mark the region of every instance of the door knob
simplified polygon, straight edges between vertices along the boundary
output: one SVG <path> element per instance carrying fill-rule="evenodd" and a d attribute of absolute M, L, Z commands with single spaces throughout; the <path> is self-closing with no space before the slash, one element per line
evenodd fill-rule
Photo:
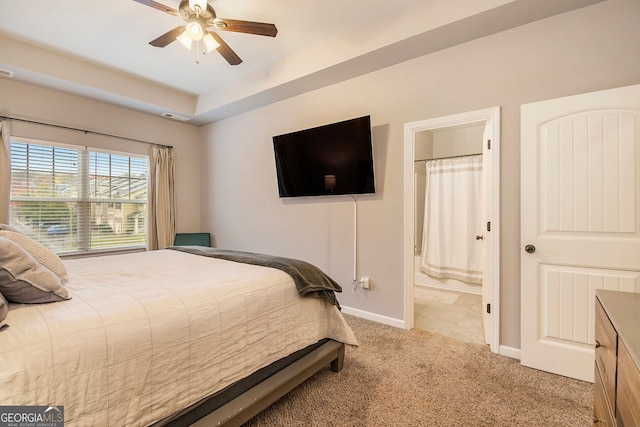
<path fill-rule="evenodd" d="M 530 244 L 529 244 L 525 246 L 525 251 L 528 253 L 534 253 L 536 250 L 535 246 Z"/>

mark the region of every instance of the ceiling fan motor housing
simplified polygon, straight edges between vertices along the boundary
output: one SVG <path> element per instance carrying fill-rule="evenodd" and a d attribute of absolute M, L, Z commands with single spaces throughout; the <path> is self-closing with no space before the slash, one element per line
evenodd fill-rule
<path fill-rule="evenodd" d="M 179 7 L 179 11 L 181 16 L 184 20 L 188 22 L 192 22 L 195 20 L 200 21 L 203 29 L 214 25 L 214 21 L 216 18 L 216 14 L 214 9 L 207 3 L 206 10 L 202 10 L 198 12 L 192 9 L 189 4 L 189 0 L 181 0 Z"/>

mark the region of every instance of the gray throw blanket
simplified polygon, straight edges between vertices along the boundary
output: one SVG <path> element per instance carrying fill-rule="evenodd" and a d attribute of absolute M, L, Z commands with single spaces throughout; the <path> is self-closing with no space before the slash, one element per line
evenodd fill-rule
<path fill-rule="evenodd" d="M 318 268 L 311 264 L 304 261 L 293 259 L 262 254 L 228 250 L 214 248 L 193 246 L 173 246 L 166 248 L 192 254 L 222 259 L 231 261 L 276 268 L 290 275 L 293 279 L 300 295 L 319 298 L 325 298 L 332 304 L 341 309 L 334 292 L 342 292 L 341 286 Z"/>

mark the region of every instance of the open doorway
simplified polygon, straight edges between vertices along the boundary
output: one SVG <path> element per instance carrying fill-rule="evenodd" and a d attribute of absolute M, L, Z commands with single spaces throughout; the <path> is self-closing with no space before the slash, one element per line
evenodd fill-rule
<path fill-rule="evenodd" d="M 499 151 L 499 122 L 500 108 L 493 108 L 405 124 L 405 187 L 404 191 L 405 221 L 404 257 L 405 269 L 405 326 L 409 328 L 415 327 L 415 300 L 424 297 L 424 290 L 449 299 L 469 295 L 464 301 L 481 311 L 477 317 L 482 319 L 485 340 L 493 352 L 499 352 Z M 470 237 L 478 239 L 480 274 L 481 278 L 475 285 L 456 280 L 435 278 L 421 274 L 419 257 L 422 246 L 422 218 L 424 214 L 425 181 L 419 172 L 426 166 L 423 161 L 431 163 L 434 158 L 446 158 L 445 162 L 473 161 L 482 165 L 481 190 L 477 234 Z M 477 142 L 471 141 L 477 136 Z"/>

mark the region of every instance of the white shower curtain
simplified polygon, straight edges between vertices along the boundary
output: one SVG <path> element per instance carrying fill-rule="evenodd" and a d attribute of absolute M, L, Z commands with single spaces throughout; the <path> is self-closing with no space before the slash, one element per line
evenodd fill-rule
<path fill-rule="evenodd" d="M 482 245 L 475 237 L 482 234 L 482 154 L 462 157 L 431 160 L 426 162 L 426 189 L 423 238 L 420 270 L 433 277 L 448 279 L 455 279 L 474 284 L 481 284 L 483 264 Z"/>

